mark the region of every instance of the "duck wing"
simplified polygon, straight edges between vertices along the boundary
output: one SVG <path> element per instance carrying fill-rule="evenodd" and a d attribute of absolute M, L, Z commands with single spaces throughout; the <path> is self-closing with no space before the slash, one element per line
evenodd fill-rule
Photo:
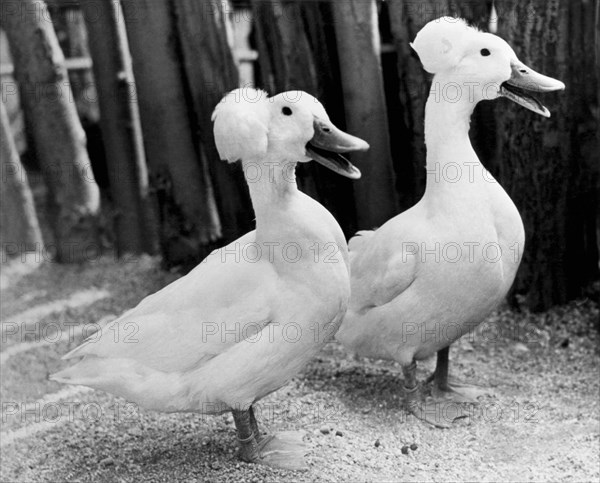
<path fill-rule="evenodd" d="M 363 230 L 356 233 L 355 236 L 350 239 L 348 243 L 348 247 L 350 258 L 350 260 L 364 250 L 365 246 L 367 246 L 372 237 L 374 236 L 375 232 L 374 230 Z"/>
<path fill-rule="evenodd" d="M 207 361 L 224 352 L 237 343 L 254 336 L 271 321 L 270 301 L 277 285 L 277 274 L 267 261 L 254 263 L 247 261 L 241 256 L 244 245 L 254 242 L 254 231 L 224 248 L 214 251 L 190 273 L 143 300 L 136 306 L 86 340 L 83 344 L 64 356 L 64 360 L 82 356 L 95 356 L 101 358 L 128 359 L 147 367 L 166 372 L 186 371 L 201 366 Z"/>
<path fill-rule="evenodd" d="M 401 242 L 408 239 L 401 232 L 405 222 L 400 219 L 405 217 L 401 214 L 384 225 L 374 232 L 359 232 L 359 235 L 350 240 L 352 299 L 351 306 L 356 312 L 370 307 L 384 305 L 392 301 L 410 287 L 416 279 L 419 265 L 418 247 L 414 244 Z"/>

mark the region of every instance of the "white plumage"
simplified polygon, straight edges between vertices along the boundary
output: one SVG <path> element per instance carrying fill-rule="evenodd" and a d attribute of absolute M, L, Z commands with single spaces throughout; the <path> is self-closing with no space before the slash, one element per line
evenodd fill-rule
<path fill-rule="evenodd" d="M 418 33 L 413 45 L 427 71 L 435 74 L 425 116 L 425 138 L 427 149 L 427 183 L 425 195 L 414 207 L 390 220 L 374 232 L 361 232 L 349 242 L 352 271 L 352 296 L 349 308 L 337 337 L 348 348 L 362 356 L 395 360 L 403 365 L 411 410 L 420 417 L 440 426 L 445 425 L 439 414 L 439 408 L 415 407 L 415 361 L 424 359 L 443 349 L 480 323 L 505 297 L 514 279 L 524 248 L 524 229 L 519 213 L 507 194 L 480 162 L 471 145 L 468 134 L 470 114 L 480 100 L 499 97 L 514 86 L 542 91 L 564 88 L 562 83 L 539 74 L 520 63 L 512 49 L 501 38 L 470 28 L 462 20 L 445 17 L 429 23 Z M 546 112 L 541 104 L 520 90 L 512 99 L 541 114 Z M 447 366 L 437 373 L 440 389 L 448 391 L 454 388 L 447 382 Z"/>
<path fill-rule="evenodd" d="M 55 381 L 85 385 L 124 397 L 147 408 L 163 411 L 195 411 L 209 414 L 232 410 L 238 414 L 248 411 L 253 403 L 279 388 L 300 371 L 336 330 L 347 307 L 350 292 L 348 256 L 346 242 L 338 223 L 324 207 L 298 190 L 293 175 L 296 163 L 309 161 L 308 146 L 317 142 L 321 158 L 340 164 L 339 171 L 355 177 L 357 172 L 338 152 L 368 148 L 365 142 L 338 130 L 329 121 L 322 105 L 307 93 L 288 93 L 270 98 L 262 91 L 239 89 L 226 96 L 216 109 L 213 117 L 216 144 L 222 158 L 232 162 L 241 159 L 245 170 L 252 168 L 252 176 L 247 178 L 255 212 L 257 229 L 212 254 L 187 275 L 145 299 L 102 331 L 100 337 L 93 337 L 67 355 L 66 359 L 84 357 L 80 362 L 52 376 Z M 241 456 L 253 461 L 257 454 L 254 444 Z M 328 251 L 329 259 L 324 256 L 325 246 L 336 246 L 335 253 Z M 115 334 L 130 334 L 129 338 L 115 338 Z M 330 143 L 335 153 L 325 151 Z"/>

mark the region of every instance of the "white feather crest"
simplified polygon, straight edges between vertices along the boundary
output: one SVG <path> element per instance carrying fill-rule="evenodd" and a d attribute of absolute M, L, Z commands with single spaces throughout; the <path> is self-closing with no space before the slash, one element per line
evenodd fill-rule
<path fill-rule="evenodd" d="M 264 91 L 248 87 L 236 89 L 225 96 L 216 107 L 212 117 L 215 142 L 221 159 L 230 162 L 241 160 L 252 160 L 259 159 L 266 154 L 268 145 L 268 128 L 270 115 L 268 99 L 268 94 Z"/>
<path fill-rule="evenodd" d="M 469 26 L 464 19 L 449 17 L 441 17 L 426 24 L 417 34 L 411 46 L 417 53 L 426 71 L 435 74 L 448 70 L 456 66 L 467 50 L 475 35 L 480 33 L 476 28 Z"/>

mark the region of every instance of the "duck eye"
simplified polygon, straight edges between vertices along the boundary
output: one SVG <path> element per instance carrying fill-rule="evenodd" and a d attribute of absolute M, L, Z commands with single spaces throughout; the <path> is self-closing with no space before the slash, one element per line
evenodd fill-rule
<path fill-rule="evenodd" d="M 286 116 L 290 116 L 294 113 L 293 112 L 290 107 L 284 107 L 282 110 L 282 114 Z"/>
<path fill-rule="evenodd" d="M 486 48 L 482 49 L 481 48 L 480 54 L 483 56 L 487 56 L 491 55 L 491 52 Z"/>

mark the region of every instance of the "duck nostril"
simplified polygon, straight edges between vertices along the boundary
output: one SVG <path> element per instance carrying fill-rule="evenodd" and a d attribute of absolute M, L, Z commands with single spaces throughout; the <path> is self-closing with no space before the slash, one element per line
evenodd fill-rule
<path fill-rule="evenodd" d="M 523 69 L 522 70 L 521 68 L 520 73 L 525 74 L 529 73 L 526 71 L 528 70 Z"/>
<path fill-rule="evenodd" d="M 327 128 L 323 128 L 323 131 L 327 133 L 331 132 L 331 129 L 326 127 Z"/>

